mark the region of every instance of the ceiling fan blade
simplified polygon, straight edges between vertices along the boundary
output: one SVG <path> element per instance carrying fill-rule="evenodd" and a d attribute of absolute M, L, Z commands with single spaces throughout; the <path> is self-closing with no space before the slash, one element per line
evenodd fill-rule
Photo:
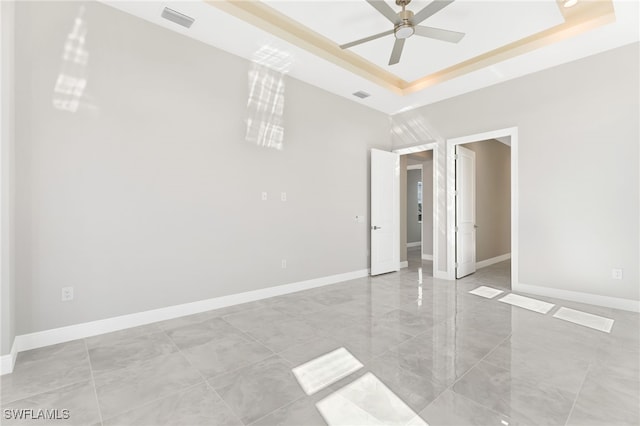
<path fill-rule="evenodd" d="M 395 24 L 399 22 L 400 20 L 396 12 L 383 0 L 366 0 L 367 2 L 390 21 Z"/>
<path fill-rule="evenodd" d="M 361 39 L 348 43 L 338 46 L 342 49 L 350 48 L 351 47 L 370 41 L 389 35 L 394 33 L 394 30 L 391 30 L 380 33 Z"/>
<path fill-rule="evenodd" d="M 414 29 L 416 35 L 453 43 L 458 43 L 465 35 L 465 33 L 441 29 L 432 27 L 420 26 L 415 26 Z"/>
<path fill-rule="evenodd" d="M 433 0 L 431 3 L 415 14 L 412 20 L 413 25 L 416 25 L 438 12 L 453 2 L 455 0 Z"/>
<path fill-rule="evenodd" d="M 389 65 L 393 65 L 398 63 L 400 59 L 405 41 L 405 39 L 396 39 L 393 48 L 389 62 Z"/>

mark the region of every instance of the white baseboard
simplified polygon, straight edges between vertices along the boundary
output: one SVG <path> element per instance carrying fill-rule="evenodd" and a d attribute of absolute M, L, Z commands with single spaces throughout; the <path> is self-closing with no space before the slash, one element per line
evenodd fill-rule
<path fill-rule="evenodd" d="M 18 353 L 16 345 L 16 340 L 14 340 L 10 353 L 0 357 L 0 375 L 8 374 L 12 372 L 14 367 L 16 358 Z"/>
<path fill-rule="evenodd" d="M 314 288 L 369 276 L 369 269 L 355 271 L 251 291 L 156 309 L 73 325 L 17 336 L 14 341 L 12 354 L 2 356 L 2 374 L 10 373 L 13 369 L 13 363 L 18 352 L 24 351 L 125 329 L 225 307 L 254 301 Z"/>
<path fill-rule="evenodd" d="M 449 273 L 445 271 L 434 271 L 434 278 L 446 280 L 455 280 L 455 279 L 450 277 Z"/>
<path fill-rule="evenodd" d="M 537 295 L 557 298 L 576 302 L 606 307 L 634 312 L 640 312 L 640 301 L 593 294 L 591 293 L 578 292 L 534 285 L 519 283 L 516 285 L 512 285 L 512 291 L 522 292 Z"/>
<path fill-rule="evenodd" d="M 422 254 L 422 260 L 433 260 L 433 255 L 426 254 Z"/>
<path fill-rule="evenodd" d="M 481 261 L 476 263 L 476 269 L 479 269 L 507 260 L 511 258 L 511 253 L 506 253 L 508 254 L 505 254 L 488 259 Z"/>
<path fill-rule="evenodd" d="M 417 241 L 419 242 L 410 242 L 406 243 L 406 247 L 408 248 L 415 247 L 420 247 L 422 245 L 421 241 Z"/>
<path fill-rule="evenodd" d="M 403 268 L 407 268 L 408 266 L 408 261 L 404 261 L 400 262 L 400 266 L 401 270 Z"/>

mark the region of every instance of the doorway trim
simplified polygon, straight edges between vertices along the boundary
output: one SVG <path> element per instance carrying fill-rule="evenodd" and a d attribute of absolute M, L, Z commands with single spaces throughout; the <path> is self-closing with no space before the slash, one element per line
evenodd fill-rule
<path fill-rule="evenodd" d="M 420 220 L 420 239 L 419 243 L 406 243 L 406 248 L 413 247 L 417 245 L 421 247 L 421 258 L 423 257 L 422 250 L 422 245 L 424 238 L 424 226 L 423 220 Z M 408 172 L 411 170 L 420 170 L 420 182 L 423 182 L 423 176 L 424 176 L 422 163 L 418 165 L 407 165 L 406 169 L 407 175 L 407 189 L 408 187 Z M 414 244 L 411 246 L 408 244 Z M 402 250 L 402 247 L 399 249 Z M 408 204 L 408 199 L 407 202 Z M 408 222 L 407 225 L 408 227 Z"/>
<path fill-rule="evenodd" d="M 518 262 L 519 258 L 518 249 L 518 206 L 519 202 L 518 193 L 518 127 L 511 127 L 502 129 L 449 139 L 446 142 L 446 169 L 447 227 L 446 231 L 447 239 L 447 279 L 455 280 L 455 177 L 455 146 L 457 145 L 494 139 L 511 147 L 510 159 L 511 173 L 510 191 L 511 196 L 511 290 L 518 286 Z"/>
<path fill-rule="evenodd" d="M 443 196 L 440 191 L 438 167 L 439 161 L 439 147 L 437 142 L 430 142 L 396 149 L 392 152 L 403 155 L 426 151 L 433 151 L 433 183 L 432 196 L 433 200 L 432 205 L 433 246 L 432 248 L 433 258 L 433 276 L 436 278 L 447 278 L 447 271 L 441 271 L 436 267 L 439 265 L 438 261 L 439 257 L 438 252 L 438 237 L 439 221 L 438 216 L 439 212 L 437 207 L 438 201 Z M 424 227 L 424 220 L 422 224 Z M 398 231 L 400 235 L 400 228 Z M 421 256 L 422 258 L 422 249 Z"/>

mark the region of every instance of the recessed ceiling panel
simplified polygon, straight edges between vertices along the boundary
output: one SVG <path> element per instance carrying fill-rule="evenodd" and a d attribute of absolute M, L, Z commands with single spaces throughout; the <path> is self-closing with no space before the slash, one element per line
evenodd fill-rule
<path fill-rule="evenodd" d="M 406 41 L 401 60 L 397 65 L 388 66 L 389 59 L 395 38 L 391 35 L 351 48 L 353 52 L 407 81 L 412 81 L 441 70 L 562 23 L 563 19 L 555 0 L 519 1 L 481 1 L 457 0 L 420 24 L 465 33 L 465 37 L 457 44 L 440 41 L 414 35 Z M 269 6 L 339 44 L 343 44 L 394 28 L 393 24 L 363 0 L 359 1 L 274 1 L 265 1 Z M 416 13 L 431 2 L 413 0 L 407 8 Z M 387 2 L 395 10 L 401 10 L 394 2 Z"/>

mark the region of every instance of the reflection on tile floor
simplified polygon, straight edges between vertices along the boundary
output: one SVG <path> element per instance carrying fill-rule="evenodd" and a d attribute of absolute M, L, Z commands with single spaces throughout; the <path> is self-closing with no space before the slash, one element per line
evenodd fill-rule
<path fill-rule="evenodd" d="M 509 304 L 468 293 L 481 285 L 509 293 L 509 261 L 478 270 L 475 274 L 454 282 L 432 279 L 431 262 L 419 260 L 419 252 L 410 250 L 409 267 L 396 273 L 359 279 L 320 288 L 20 353 L 13 373 L 0 377 L 2 409 L 70 409 L 70 417 L 54 424 L 123 425 L 280 425 L 301 426 L 326 425 L 332 415 L 318 407 L 345 406 L 345 396 L 363 384 L 375 385 L 383 393 L 347 403 L 362 420 L 437 425 L 511 425 L 528 424 L 575 425 L 640 425 L 640 346 L 638 314 L 536 296 L 537 300 L 616 321 L 609 333 Z M 326 372 L 313 394 L 307 395 L 292 370 L 344 347 L 362 366 L 346 376 Z M 41 421 L 25 422 L 3 420 L 3 424 L 48 424 Z M 423 284 L 418 286 L 418 268 L 423 267 Z M 335 422 L 350 421 L 343 410 Z"/>
<path fill-rule="evenodd" d="M 480 286 L 468 292 L 472 294 L 486 298 L 491 299 L 498 295 L 503 293 L 504 291 L 485 286 Z"/>
<path fill-rule="evenodd" d="M 408 425 L 427 426 L 425 422 L 375 376 L 369 372 L 315 404 L 329 426 L 369 425 L 374 426 Z"/>
<path fill-rule="evenodd" d="M 523 308 L 536 312 L 544 314 L 548 313 L 554 306 L 554 304 L 545 302 L 540 300 L 511 293 L 499 299 L 500 302 L 506 303 Z"/>
<path fill-rule="evenodd" d="M 364 366 L 343 347 L 320 356 L 297 367 L 292 370 L 298 381 L 307 395 L 311 395 L 321 390 L 347 376 L 363 367 Z"/>
<path fill-rule="evenodd" d="M 553 315 L 556 319 L 557 318 L 587 327 L 609 333 L 614 324 L 614 320 L 597 315 L 592 314 L 568 308 L 562 307 Z"/>

